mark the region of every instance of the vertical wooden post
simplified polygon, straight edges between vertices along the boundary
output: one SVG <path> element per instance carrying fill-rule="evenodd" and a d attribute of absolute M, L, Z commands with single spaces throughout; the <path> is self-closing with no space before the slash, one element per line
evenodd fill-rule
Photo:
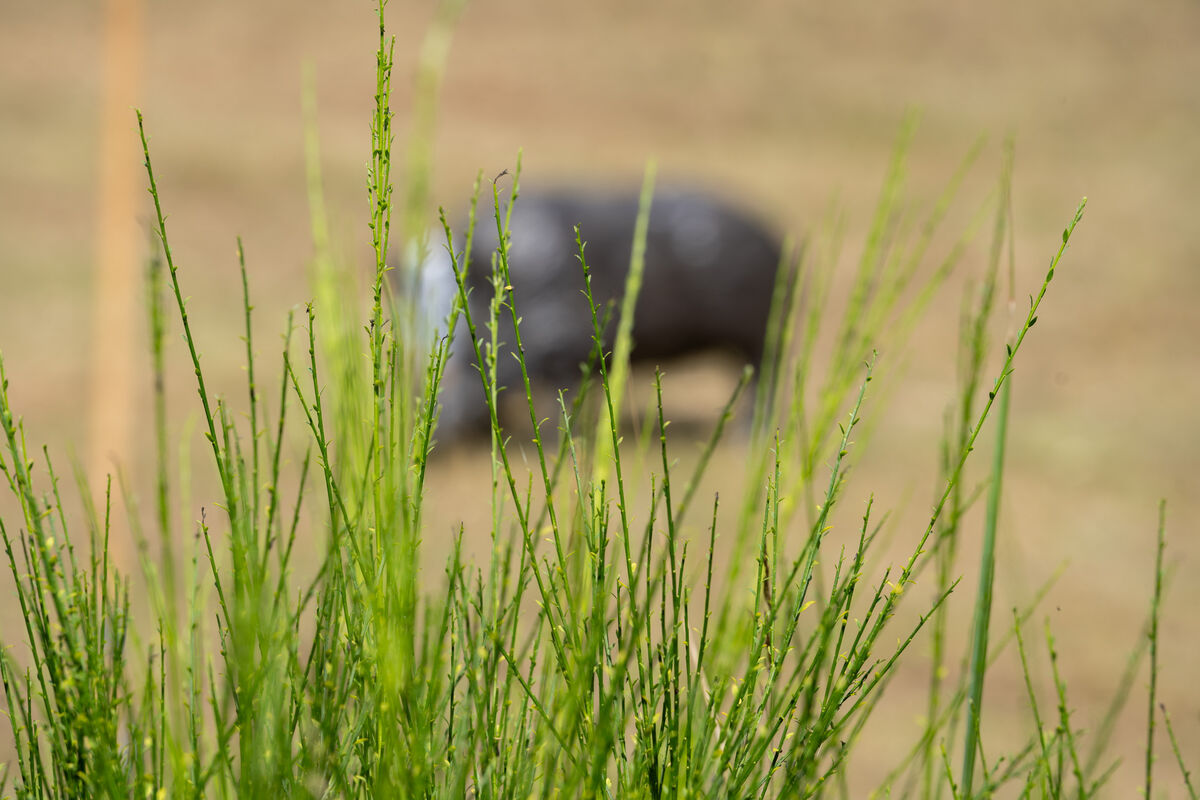
<path fill-rule="evenodd" d="M 142 31 L 141 0 L 105 0 L 102 52 L 102 94 L 99 140 L 92 331 L 90 361 L 88 476 L 94 490 L 103 491 L 105 476 L 129 462 L 134 407 L 133 370 L 142 286 L 138 278 L 139 251 L 136 219 L 140 163 L 134 114 L 141 67 Z"/>

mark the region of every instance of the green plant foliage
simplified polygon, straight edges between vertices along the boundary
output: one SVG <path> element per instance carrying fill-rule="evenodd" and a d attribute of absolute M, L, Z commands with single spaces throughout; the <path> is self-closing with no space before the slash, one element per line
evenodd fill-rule
<path fill-rule="evenodd" d="M 509 285 L 509 213 L 519 199 L 520 158 L 507 184 L 493 179 L 478 217 L 497 227 L 493 299 L 487 319 L 473 318 L 464 277 L 484 179 L 477 179 L 464 251 L 441 215 L 459 291 L 452 317 L 476 360 L 491 420 L 491 557 L 479 565 L 465 559 L 460 537 L 441 577 L 422 570 L 426 473 L 437 441 L 438 397 L 451 343 L 414 337 L 409 299 L 389 293 L 393 133 L 390 94 L 394 47 L 381 12 L 368 191 L 375 270 L 366 310 L 329 265 L 319 176 L 313 176 L 316 302 L 287 320 L 276 392 L 264 380 L 251 339 L 251 286 L 240 240 L 248 405 L 236 408 L 207 389 L 142 118 L 138 115 L 157 238 L 148 303 L 155 375 L 156 523 L 163 558 L 143 563 L 149 597 L 131 597 L 130 582 L 110 567 L 110 538 L 141 533 L 113 530 L 111 485 L 98 509 L 80 480 L 87 537 L 75 538 L 48 455 L 34 464 L 0 366 L 0 467 L 22 513 L 0 526 L 25 628 L 6 635 L 0 668 L 16 755 L 11 790 L 17 797 L 763 798 L 845 795 L 848 766 L 896 667 L 922 635 L 934 643 L 926 728 L 883 789 L 910 797 L 987 797 L 1006 784 L 1028 797 L 1094 796 L 1109 775 L 1082 757 L 1050 631 L 1046 643 L 1055 680 L 1056 715 L 1042 709 L 1026 666 L 1034 731 L 1026 748 L 988 761 L 982 686 L 987 668 L 1014 638 L 1025 665 L 1024 611 L 1003 637 L 988 635 L 1003 450 L 995 457 L 970 667 L 956 686 L 945 681 L 948 602 L 962 572 L 955 555 L 963 514 L 978 494 L 964 486 L 964 469 L 998 401 L 1002 449 L 1012 371 L 1085 208 L 1080 202 L 1023 321 L 1015 318 L 1002 355 L 986 338 L 1006 236 L 1011 260 L 1010 157 L 1002 169 L 991 260 L 963 315 L 961 385 L 947 424 L 939 495 L 909 557 L 894 568 L 880 568 L 873 549 L 883 523 L 872 499 L 848 495 L 850 468 L 863 446 L 863 418 L 880 384 L 876 344 L 898 346 L 960 257 L 974 224 L 925 275 L 938 230 L 979 147 L 974 148 L 914 235 L 902 223 L 903 167 L 916 120 L 906 120 L 843 316 L 831 320 L 830 277 L 841 244 L 834 228 L 825 247 L 792 248 L 780 281 L 740 495 L 730 524 L 698 488 L 751 373 L 741 379 L 689 475 L 673 460 L 660 374 L 643 443 L 626 443 L 621 436 L 631 319 L 654 180 L 648 169 L 626 304 L 614 310 L 592 302 L 585 230 L 576 230 L 581 288 L 590 300 L 599 424 L 585 425 L 585 393 L 543 418 L 522 358 L 522 385 L 537 459 L 526 475 L 501 418 L 496 373 L 501 319 L 510 324 L 521 357 L 520 294 Z M 170 463 L 163 378 L 168 291 L 191 358 L 204 435 L 219 482 L 218 513 L 200 512 L 190 558 L 169 508 L 169 485 L 187 481 Z M 937 589 L 907 624 L 896 616 L 916 577 L 929 568 Z M 843 505 L 862 521 L 852 546 L 835 552 L 827 540 Z M 146 653 L 136 653 L 131 604 L 151 607 L 155 624 Z M 436 92 L 448 32 L 438 27 L 421 86 Z M 298 536 L 323 544 L 311 575 L 294 564 Z M 1163 572 L 1160 546 L 1150 637 L 1153 667 Z M 682 522 L 704 512 L 704 542 L 689 541 Z M 1150 792 L 1155 703 L 1152 683 L 1146 788 Z M 829 367 L 817 367 L 821 331 L 831 333 Z M 732 558 L 718 557 L 717 537 L 732 528 Z M 621 315 L 615 344 L 601 339 L 611 313 Z M 411 161 L 427 169 L 429 146 L 416 142 Z M 426 196 L 419 176 L 405 194 L 415 206 Z M 956 781 L 948 753 L 962 754 L 963 768 Z M 418 228 L 410 205 L 402 238 Z M 989 353 L 1000 361 L 988 388 Z"/>

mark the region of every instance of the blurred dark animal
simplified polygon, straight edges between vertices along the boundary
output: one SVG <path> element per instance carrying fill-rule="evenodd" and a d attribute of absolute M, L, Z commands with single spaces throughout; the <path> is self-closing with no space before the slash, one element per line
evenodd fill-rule
<path fill-rule="evenodd" d="M 760 221 L 712 195 L 695 191 L 661 189 L 654 196 L 649 219 L 643 280 L 634 315 L 632 361 L 658 364 L 679 356 L 724 349 L 758 369 L 781 256 L 780 240 Z M 542 192 L 522 191 L 512 212 L 509 254 L 512 299 L 520 319 L 520 332 L 531 383 L 542 390 L 575 386 L 593 349 L 593 331 L 574 231 L 579 226 L 592 279 L 593 298 L 602 315 L 610 301 L 616 301 L 605 334 L 605 353 L 611 352 L 630 263 L 639 198 L 636 191 L 612 192 L 568 188 Z M 437 439 L 445 442 L 488 431 L 488 413 L 466 326 L 460 320 L 444 381 Z M 493 295 L 491 272 L 498 241 L 492 215 L 481 208 L 471 253 L 468 280 L 471 313 L 482 339 L 487 339 L 488 306 Z M 445 318 L 457 290 L 445 245 L 430 244 L 431 256 L 417 269 L 418 295 L 426 326 L 446 329 Z M 522 384 L 511 320 L 506 308 L 501 313 L 499 339 L 503 344 L 497 359 L 498 385 L 520 392 Z"/>

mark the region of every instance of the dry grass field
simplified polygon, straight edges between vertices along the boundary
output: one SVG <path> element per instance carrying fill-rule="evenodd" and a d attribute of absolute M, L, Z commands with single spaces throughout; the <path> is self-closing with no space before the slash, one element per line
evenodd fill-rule
<path fill-rule="evenodd" d="M 1045 3 L 1022 0 L 983 7 L 922 0 L 899 3 L 680 2 L 481 0 L 468 5 L 453 38 L 437 123 L 432 195 L 451 209 L 463 209 L 477 169 L 498 174 L 525 148 L 525 181 L 637 182 L 647 157 L 657 158 L 661 176 L 713 187 L 760 211 L 783 231 L 816 232 L 834 204 L 845 216 L 847 273 L 862 243 L 902 117 L 912 107 L 922 115 L 908 164 L 908 195 L 915 211 L 931 202 L 981 133 L 989 139 L 935 252 L 943 252 L 995 185 L 1004 135 L 1016 137 L 1014 192 L 1018 297 L 1035 290 L 1081 195 L 1090 204 L 1015 374 L 1007 496 L 1002 510 L 997 609 L 1005 613 L 1066 565 L 1038 615 L 1053 624 L 1079 725 L 1095 725 L 1144 622 L 1151 592 L 1157 502 L 1168 499 L 1168 560 L 1178 565 L 1162 619 L 1161 690 L 1193 768 L 1200 768 L 1200 695 L 1194 677 L 1200 655 L 1200 246 L 1200 6 L 1188 1 Z M 306 66 L 312 66 L 324 180 L 335 248 L 347 263 L 369 263 L 365 178 L 377 32 L 368 3 L 162 1 L 145 6 L 136 104 L 145 112 L 174 244 L 207 368 L 221 393 L 243 392 L 235 236 L 243 235 L 255 301 L 258 349 L 273 359 L 286 309 L 309 299 L 310 234 L 301 100 Z M 21 3 L 0 0 L 0 341 L 13 398 L 32 440 L 86 459 L 89 399 L 95 396 L 93 337 L 103 47 L 100 3 Z M 964 276 L 985 263 L 986 234 L 937 298 L 904 353 L 880 352 L 891 373 L 850 491 L 896 511 L 891 536 L 897 553 L 912 547 L 933 493 L 940 425 L 954 388 L 954 348 Z M 452 523 L 487 520 L 463 495 L 462 486 L 486 487 L 486 465 L 476 452 L 437 460 L 430 489 L 430 559 L 439 558 Z M 856 763 L 855 787 L 872 787 L 914 739 L 924 678 L 920 651 L 894 688 L 898 699 L 869 748 L 878 764 Z M 141 316 L 134 328 L 134 395 L 122 404 L 132 436 L 121 458 L 134 486 L 143 485 L 154 461 L 149 428 L 149 361 Z M 397 40 L 394 108 L 402 153 L 427 5 L 394 0 L 387 13 Z M 1128 797 L 1140 786 L 1146 679 L 1141 677 L 1118 736 L 1121 765 L 1109 796 Z M 989 690 L 987 712 L 997 737 L 1022 730 L 1024 690 L 1015 656 L 1004 656 Z M 734 378 L 719 366 L 697 365 L 668 374 L 667 391 L 684 386 L 690 414 L 715 411 Z M 194 394 L 176 330 L 169 354 L 175 431 L 194 431 Z M 1161 790 L 1180 797 L 1183 788 L 1160 735 Z M 738 479 L 736 440 L 722 450 L 712 483 Z M 974 582 L 965 581 L 954 620 L 966 629 Z M 3 611 L 5 642 L 15 638 L 13 612 Z M 139 200 L 137 218 L 144 228 L 151 209 Z M 131 109 L 126 134 L 137 137 Z"/>

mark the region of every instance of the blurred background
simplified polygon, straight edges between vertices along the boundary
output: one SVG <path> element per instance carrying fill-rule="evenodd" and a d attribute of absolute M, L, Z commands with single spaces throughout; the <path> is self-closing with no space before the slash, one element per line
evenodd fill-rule
<path fill-rule="evenodd" d="M 1035 292 L 1081 195 L 1091 202 L 1016 370 L 995 624 L 1065 563 L 1065 571 L 1035 618 L 1051 620 L 1080 727 L 1095 727 L 1145 619 L 1151 594 L 1157 502 L 1168 499 L 1168 560 L 1178 565 L 1163 618 L 1160 691 L 1194 768 L 1200 747 L 1200 698 L 1193 677 L 1200 650 L 1195 611 L 1200 607 L 1200 233 L 1195 196 L 1200 170 L 1200 6 L 1191 1 L 1050 3 L 1023 0 L 987 7 L 918 0 L 898 4 L 785 2 L 560 3 L 549 0 L 481 0 L 467 6 L 453 35 L 436 122 L 431 194 L 455 216 L 465 208 L 477 169 L 494 176 L 525 152 L 525 182 L 636 183 L 649 156 L 659 163 L 660 179 L 700 183 L 756 211 L 783 232 L 815 233 L 834 209 L 844 218 L 846 274 L 861 247 L 904 112 L 916 108 L 921 119 L 908 162 L 908 195 L 915 210 L 930 205 L 979 135 L 989 139 L 945 228 L 951 242 L 994 189 L 1005 135 L 1015 135 L 1014 215 L 1018 297 Z M 245 387 L 235 237 L 243 235 L 256 315 L 256 347 L 273 369 L 286 310 L 311 298 L 307 274 L 313 254 L 305 174 L 303 75 L 311 67 L 326 200 L 335 251 L 347 263 L 369 264 L 366 177 L 378 26 L 369 3 L 131 1 L 115 27 L 101 3 L 23 3 L 2 1 L 0 13 L 0 340 L 14 405 L 23 414 L 31 446 L 46 442 L 57 460 L 73 453 L 94 476 L 121 463 L 132 487 L 144 485 L 153 463 L 143 269 L 152 209 L 144 193 L 133 105 L 144 111 L 172 243 L 210 381 L 238 403 Z M 987 235 L 981 235 L 898 361 L 886 401 L 875 405 L 872 440 L 851 484 L 851 504 L 875 492 L 877 507 L 895 509 L 894 550 L 911 549 L 933 496 L 941 423 L 955 386 L 954 348 L 964 278 L 984 265 Z M 432 15 L 426 4 L 392 1 L 387 18 L 397 41 L 394 91 L 400 184 L 421 42 Z M 460 487 L 474 480 L 486 498 L 486 464 L 468 452 L 438 461 L 431 479 L 431 539 L 442 540 L 458 518 L 487 520 L 462 507 Z M 914 739 L 921 705 L 898 703 L 855 781 L 872 787 Z M 1124 762 L 1113 779 L 1112 796 L 1127 796 L 1140 782 L 1145 712 L 1143 671 L 1117 737 Z M 197 450 L 195 396 L 176 325 L 168 341 L 173 429 Z M 1018 663 L 1006 654 L 988 691 L 997 731 L 1027 731 Z M 735 381 L 730 370 L 698 364 L 679 371 L 677 391 L 714 413 Z M 894 693 L 923 692 L 920 639 L 911 676 L 899 678 Z M 735 442 L 716 466 L 713 483 L 738 475 Z M 968 627 L 969 579 L 957 599 L 956 625 Z M 1162 785 L 1178 785 L 1174 763 L 1160 760 Z M 12 610 L 2 614 L 6 644 L 16 639 Z M 976 553 L 968 544 L 962 568 L 973 573 Z"/>

